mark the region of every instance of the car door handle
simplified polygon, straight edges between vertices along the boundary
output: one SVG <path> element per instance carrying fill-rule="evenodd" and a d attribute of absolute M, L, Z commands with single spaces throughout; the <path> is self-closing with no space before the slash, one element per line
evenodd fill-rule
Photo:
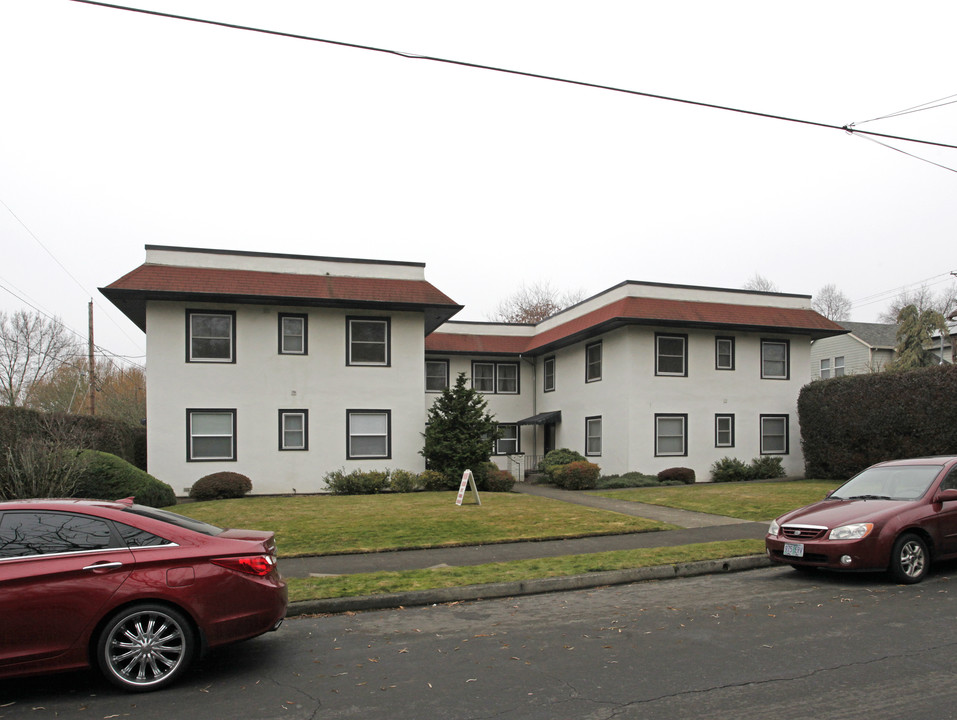
<path fill-rule="evenodd" d="M 105 563 L 100 563 L 87 566 L 82 569 L 84 570 L 98 570 L 118 568 L 123 566 L 123 562 L 107 562 Z"/>

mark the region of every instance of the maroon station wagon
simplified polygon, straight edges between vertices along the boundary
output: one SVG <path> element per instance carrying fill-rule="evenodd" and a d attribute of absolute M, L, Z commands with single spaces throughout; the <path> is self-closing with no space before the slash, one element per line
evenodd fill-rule
<path fill-rule="evenodd" d="M 31 500 L 0 503 L 0 678 L 46 673 L 94 666 L 113 684 L 131 691 L 153 690 L 169 684 L 185 671 L 191 660 L 206 649 L 250 638 L 278 628 L 287 612 L 287 590 L 277 568 L 275 537 L 270 532 L 218 528 L 177 514 L 137 505 L 131 499 L 115 502 L 72 500 Z"/>
<path fill-rule="evenodd" d="M 918 583 L 925 577 L 932 561 L 957 557 L 957 457 L 932 457 L 879 463 L 861 472 L 819 502 L 785 514 L 771 522 L 766 539 L 767 554 L 773 562 L 789 564 L 797 570 L 888 571 L 893 579 L 902 583 Z"/>

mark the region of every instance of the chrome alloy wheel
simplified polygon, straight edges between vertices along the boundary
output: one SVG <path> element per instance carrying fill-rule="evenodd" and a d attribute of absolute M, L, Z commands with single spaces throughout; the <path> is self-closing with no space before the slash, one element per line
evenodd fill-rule
<path fill-rule="evenodd" d="M 100 657 L 108 679 L 126 689 L 139 690 L 154 689 L 169 682 L 188 664 L 192 650 L 192 631 L 181 616 L 173 610 L 152 606 L 130 609 L 116 618 L 105 630 L 100 643 Z"/>
<path fill-rule="evenodd" d="M 918 539 L 912 538 L 903 544 L 899 552 L 899 560 L 902 572 L 909 578 L 919 578 L 923 576 L 927 560 L 925 547 Z"/>

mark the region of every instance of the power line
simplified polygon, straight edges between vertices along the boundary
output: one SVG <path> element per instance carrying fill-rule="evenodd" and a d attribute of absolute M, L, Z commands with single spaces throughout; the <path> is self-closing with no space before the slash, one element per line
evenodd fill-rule
<path fill-rule="evenodd" d="M 126 6 L 92 0 L 70 0 L 78 3 L 160 17 L 298 40 L 302 40 L 396 56 L 408 59 L 420 60 L 507 74 L 632 95 L 770 119 L 847 132 L 853 135 L 864 135 L 951 149 L 957 149 L 957 145 L 856 129 L 854 124 L 837 125 L 733 107 L 674 97 L 606 85 L 452 59 L 404 52 L 390 49 L 273 30 Z"/>

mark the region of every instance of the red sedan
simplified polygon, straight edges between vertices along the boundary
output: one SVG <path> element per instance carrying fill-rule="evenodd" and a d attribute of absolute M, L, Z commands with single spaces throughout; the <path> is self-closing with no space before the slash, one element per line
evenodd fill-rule
<path fill-rule="evenodd" d="M 772 521 L 766 539 L 767 553 L 773 562 L 789 564 L 799 570 L 825 569 L 851 571 L 887 571 L 899 583 L 918 583 L 925 577 L 932 561 L 957 557 L 957 457 L 933 457 L 880 463 L 864 470 L 819 502 L 788 513 Z"/>
<path fill-rule="evenodd" d="M 287 607 L 287 588 L 278 571 L 274 535 L 267 531 L 225 530 L 177 514 L 137 505 L 130 499 L 116 502 L 69 500 L 12 501 L 0 503 L 0 678 L 68 670 L 91 666 L 98 667 L 110 682 L 131 691 L 153 690 L 167 685 L 185 671 L 191 660 L 206 649 L 250 638 L 280 627 Z"/>

